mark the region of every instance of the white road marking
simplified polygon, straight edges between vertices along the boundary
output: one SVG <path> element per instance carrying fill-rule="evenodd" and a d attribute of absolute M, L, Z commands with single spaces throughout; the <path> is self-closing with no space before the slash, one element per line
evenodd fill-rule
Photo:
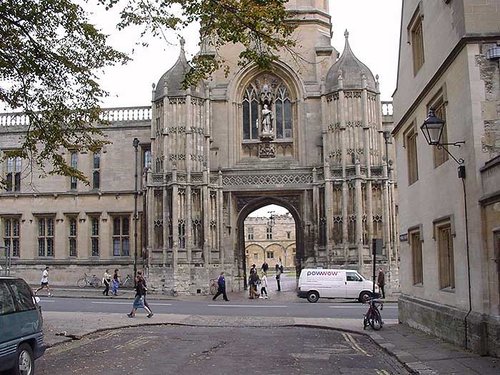
<path fill-rule="evenodd" d="M 40 299 L 40 303 L 44 302 L 43 303 L 47 302 L 51 303 L 49 302 L 57 302 L 54 300 Z"/>
<path fill-rule="evenodd" d="M 211 304 L 206 306 L 211 307 L 234 307 L 253 308 L 285 308 L 288 306 L 284 305 L 244 305 L 216 304 Z"/>
<path fill-rule="evenodd" d="M 125 302 L 104 301 L 103 301 L 92 301 L 93 304 L 113 304 L 124 305 L 128 305 L 132 304 L 133 301 Z M 167 303 L 149 303 L 149 300 L 148 302 L 149 304 L 155 306 L 170 306 L 173 304 Z"/>

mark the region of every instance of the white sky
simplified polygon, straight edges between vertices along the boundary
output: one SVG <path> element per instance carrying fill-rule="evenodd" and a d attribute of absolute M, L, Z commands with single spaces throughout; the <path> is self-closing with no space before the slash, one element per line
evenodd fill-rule
<path fill-rule="evenodd" d="M 333 33 L 332 44 L 341 54 L 344 47 L 344 30 L 349 30 L 349 41 L 354 54 L 371 69 L 374 75 L 378 73 L 382 100 L 390 100 L 396 84 L 400 16 L 401 12 L 401 0 L 330 0 L 330 13 L 332 17 Z M 120 50 L 131 54 L 134 60 L 125 66 L 110 67 L 102 77 L 101 84 L 111 95 L 103 102 L 104 107 L 117 107 L 150 105 L 152 89 L 152 82 L 156 84 L 159 79 L 175 62 L 179 54 L 179 48 L 176 36 L 172 33 L 166 35 L 166 40 L 152 40 L 147 48 L 135 44 L 138 40 L 138 33 L 133 31 L 117 32 L 114 28 L 117 18 L 102 10 L 95 13 L 91 20 L 102 26 L 104 32 L 111 35 L 110 43 Z M 186 39 L 186 51 L 190 59 L 198 50 L 198 37 L 196 26 L 180 33 Z"/>

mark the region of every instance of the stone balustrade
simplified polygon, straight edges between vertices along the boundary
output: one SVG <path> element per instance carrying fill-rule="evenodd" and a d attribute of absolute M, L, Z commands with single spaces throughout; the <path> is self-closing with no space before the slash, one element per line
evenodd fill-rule
<path fill-rule="evenodd" d="M 132 121 L 147 121 L 151 120 L 152 110 L 150 106 L 142 106 L 138 107 L 108 108 L 103 108 L 100 117 L 103 120 L 109 121 L 113 123 Z M 9 113 L 0 113 L 0 127 L 23 126 L 29 126 L 29 117 L 25 114 L 21 112 L 11 112 Z"/>

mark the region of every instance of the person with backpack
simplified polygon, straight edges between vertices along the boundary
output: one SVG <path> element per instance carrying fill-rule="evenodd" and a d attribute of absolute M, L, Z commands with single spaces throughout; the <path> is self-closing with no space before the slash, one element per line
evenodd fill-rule
<path fill-rule="evenodd" d="M 251 299 L 258 298 L 259 294 L 257 290 L 257 286 L 260 280 L 256 270 L 252 272 L 251 271 L 249 278 L 249 298 Z"/>
<path fill-rule="evenodd" d="M 225 282 L 224 272 L 221 272 L 217 282 L 218 284 L 218 290 L 216 294 L 214 295 L 213 300 L 216 300 L 217 297 L 222 294 L 223 296 L 224 301 L 229 301 L 228 296 L 227 298 Z"/>

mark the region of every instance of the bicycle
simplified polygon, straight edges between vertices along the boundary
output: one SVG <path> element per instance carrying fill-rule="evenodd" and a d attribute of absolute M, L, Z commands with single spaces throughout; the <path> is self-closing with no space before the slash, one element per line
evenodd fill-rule
<path fill-rule="evenodd" d="M 209 291 L 211 295 L 215 295 L 217 293 L 218 289 L 218 279 L 210 279 L 209 290 Z"/>
<path fill-rule="evenodd" d="M 369 325 L 375 330 L 380 330 L 383 325 L 383 321 L 380 312 L 378 308 L 380 305 L 380 310 L 383 310 L 383 302 L 377 299 L 372 298 L 365 302 L 369 304 L 368 310 L 364 316 L 363 322 L 364 330 Z"/>
<path fill-rule="evenodd" d="M 85 273 L 84 272 L 84 276 L 77 280 L 77 286 L 81 288 L 87 287 L 91 287 L 98 288 L 101 286 L 101 280 L 95 275 L 90 276 Z"/>
<path fill-rule="evenodd" d="M 129 284 L 133 286 L 133 284 L 132 279 L 130 275 L 127 275 L 125 279 L 122 281 L 120 281 L 120 287 L 125 287 L 129 286 Z"/>

